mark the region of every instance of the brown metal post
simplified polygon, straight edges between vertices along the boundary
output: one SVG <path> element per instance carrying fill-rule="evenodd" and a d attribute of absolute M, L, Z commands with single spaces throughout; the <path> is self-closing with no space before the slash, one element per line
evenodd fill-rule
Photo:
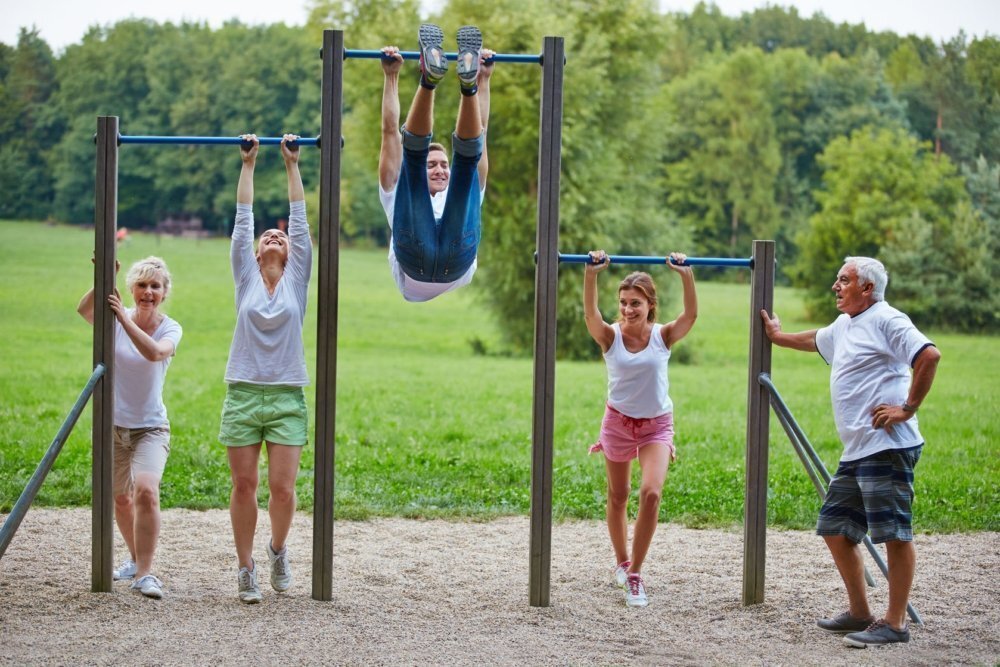
<path fill-rule="evenodd" d="M 315 450 L 313 536 L 313 573 L 312 596 L 315 600 L 328 601 L 332 599 L 335 453 L 337 336 L 339 282 L 340 184 L 343 88 L 343 31 L 325 30 L 323 34 L 322 65 L 321 146 L 320 194 L 318 236 L 318 310 L 315 405 Z"/>
<path fill-rule="evenodd" d="M 534 386 L 532 436 L 531 501 L 529 571 L 529 598 L 531 606 L 544 607 L 549 605 L 551 554 L 553 451 L 556 330 L 558 267 L 559 197 L 560 184 L 564 54 L 564 38 L 548 36 L 544 38 L 539 152 L 537 250 L 535 315 Z"/>
<path fill-rule="evenodd" d="M 759 312 L 763 309 L 772 313 L 775 264 L 775 245 L 773 241 L 756 240 L 753 244 L 753 257 L 750 315 L 750 340 L 748 390 L 744 530 L 743 605 L 762 603 L 764 599 L 768 474 L 769 404 L 769 391 L 758 382 L 759 373 L 771 371 L 771 343 L 764 330 Z"/>
<path fill-rule="evenodd" d="M 93 365 L 103 364 L 106 370 L 93 392 L 92 456 L 92 592 L 110 592 L 112 586 L 113 530 L 113 489 L 112 482 L 114 379 L 114 315 L 107 303 L 115 285 L 117 200 L 118 116 L 98 116 L 96 146 L 94 286 Z"/>

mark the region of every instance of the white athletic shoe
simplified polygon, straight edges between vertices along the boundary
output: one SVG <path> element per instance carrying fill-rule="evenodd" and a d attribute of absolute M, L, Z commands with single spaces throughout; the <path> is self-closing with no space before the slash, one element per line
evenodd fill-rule
<path fill-rule="evenodd" d="M 275 553 L 269 540 L 267 547 L 267 552 L 270 562 L 270 581 L 274 590 L 280 592 L 285 592 L 290 588 L 292 581 L 292 573 L 290 567 L 287 544 L 280 553 Z"/>
<path fill-rule="evenodd" d="M 648 605 L 648 600 L 642 578 L 639 574 L 630 574 L 627 579 L 627 586 L 625 591 L 626 597 L 626 604 L 630 607 L 644 607 Z"/>
<path fill-rule="evenodd" d="M 626 588 L 628 577 L 628 569 L 630 566 L 630 561 L 626 560 L 619 564 L 616 568 L 613 575 L 615 584 L 620 588 Z"/>
<path fill-rule="evenodd" d="M 140 578 L 131 585 L 131 589 L 147 597 L 160 600 L 163 596 L 162 583 L 158 578 L 151 574 L 147 574 Z"/>
<path fill-rule="evenodd" d="M 113 570 L 113 579 L 117 581 L 122 580 L 132 579 L 135 575 L 137 571 L 137 564 L 129 557 L 121 563 L 117 569 Z"/>
<path fill-rule="evenodd" d="M 238 584 L 239 598 L 242 602 L 250 604 L 259 603 L 262 599 L 262 594 L 259 586 L 257 582 L 257 571 L 254 563 L 254 568 L 251 570 L 245 567 L 241 568 L 238 573 Z"/>

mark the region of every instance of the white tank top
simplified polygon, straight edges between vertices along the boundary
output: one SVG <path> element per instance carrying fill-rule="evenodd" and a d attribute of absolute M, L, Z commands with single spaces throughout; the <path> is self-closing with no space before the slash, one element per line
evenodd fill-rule
<path fill-rule="evenodd" d="M 671 353 L 663 342 L 660 323 L 653 325 L 648 345 L 641 351 L 632 353 L 625 348 L 619 323 L 614 323 L 612 327 L 614 331 L 614 341 L 604 356 L 608 374 L 608 403 L 615 409 L 631 418 L 651 418 L 672 412 L 672 401 L 669 396 L 668 363 Z"/>

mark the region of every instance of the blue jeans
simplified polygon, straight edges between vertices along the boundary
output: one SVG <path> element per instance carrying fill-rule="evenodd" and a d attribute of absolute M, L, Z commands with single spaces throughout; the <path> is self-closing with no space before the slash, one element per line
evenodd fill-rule
<path fill-rule="evenodd" d="M 442 218 L 435 219 L 427 177 L 427 159 L 432 136 L 418 136 L 410 134 L 403 128 L 403 159 L 397 184 L 392 229 L 392 240 L 395 256 L 405 274 L 418 282 L 450 283 L 463 276 L 476 258 L 481 235 L 481 191 L 477 169 L 484 143 L 483 135 L 474 139 L 461 139 L 453 135 L 453 155 L 448 189 Z"/>

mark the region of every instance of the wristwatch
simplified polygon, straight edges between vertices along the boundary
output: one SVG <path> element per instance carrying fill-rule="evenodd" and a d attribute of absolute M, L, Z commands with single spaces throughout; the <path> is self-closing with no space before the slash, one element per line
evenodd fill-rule
<path fill-rule="evenodd" d="M 909 405 L 905 400 L 901 406 L 903 411 L 907 412 L 914 413 L 917 411 L 917 407 Z"/>

